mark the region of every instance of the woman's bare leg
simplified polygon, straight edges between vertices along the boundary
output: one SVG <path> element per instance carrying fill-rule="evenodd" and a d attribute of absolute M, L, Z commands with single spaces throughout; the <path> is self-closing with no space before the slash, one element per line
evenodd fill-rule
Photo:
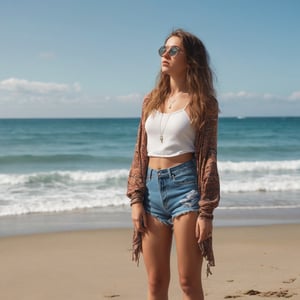
<path fill-rule="evenodd" d="M 143 237 L 142 245 L 143 249 L 143 256 L 146 269 L 148 277 L 148 300 L 168 300 L 168 291 L 170 279 L 170 255 L 172 240 L 172 232 L 171 228 L 164 224 L 163 224 L 152 216 L 147 213 L 147 230 Z"/>
<path fill-rule="evenodd" d="M 201 274 L 202 264 L 203 259 L 200 250 L 198 246 L 197 241 L 195 234 L 195 230 L 198 214 L 193 212 L 185 214 L 174 219 L 174 233 L 176 244 L 178 267 L 179 277 L 180 283 L 183 293 L 183 300 L 204 300 L 201 278 Z"/>

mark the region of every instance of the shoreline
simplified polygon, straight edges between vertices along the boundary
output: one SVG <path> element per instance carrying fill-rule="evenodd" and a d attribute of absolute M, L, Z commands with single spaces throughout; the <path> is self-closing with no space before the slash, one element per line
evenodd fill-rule
<path fill-rule="evenodd" d="M 127 229 L 132 228 L 130 207 L 117 208 L 94 209 L 55 213 L 45 213 L 31 214 L 12 216 L 0 216 L 0 237 L 34 234 L 88 230 L 125 228 Z M 241 227 L 288 224 L 300 224 L 300 208 L 287 208 L 239 209 L 227 209 L 217 208 L 214 213 L 214 227 Z"/>
<path fill-rule="evenodd" d="M 122 300 L 145 299 L 147 286 L 145 272 L 142 259 L 138 268 L 131 260 L 130 250 L 132 233 L 131 229 L 125 228 L 85 230 L 68 232 L 49 233 L 4 237 L 0 238 L 0 284 L 1 296 L 7 300 L 21 299 L 25 300 L 38 299 L 48 300 L 52 299 L 61 300 L 69 299 L 76 300 L 88 299 L 92 300 L 114 298 Z M 296 238 L 300 229 L 300 224 L 295 225 L 284 224 L 249 227 L 215 227 L 214 232 L 214 247 L 217 266 L 212 268 L 213 275 L 206 278 L 205 273 L 205 266 L 203 266 L 203 287 L 207 300 L 235 298 L 259 300 L 268 297 L 278 297 L 296 299 L 300 294 L 299 253 L 294 250 L 300 248 L 300 240 Z M 178 281 L 175 250 L 173 246 L 171 254 L 171 269 L 170 300 L 182 299 Z"/>

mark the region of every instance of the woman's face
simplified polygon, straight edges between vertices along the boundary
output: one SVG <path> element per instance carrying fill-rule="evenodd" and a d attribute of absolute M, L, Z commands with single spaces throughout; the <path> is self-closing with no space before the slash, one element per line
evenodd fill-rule
<path fill-rule="evenodd" d="M 176 36 L 171 36 L 167 41 L 165 44 L 166 50 L 163 54 L 161 58 L 161 71 L 171 76 L 185 76 L 186 72 L 187 64 L 186 55 L 180 38 Z M 180 49 L 176 55 L 172 56 L 170 55 L 169 51 L 172 46 L 176 46 Z"/>

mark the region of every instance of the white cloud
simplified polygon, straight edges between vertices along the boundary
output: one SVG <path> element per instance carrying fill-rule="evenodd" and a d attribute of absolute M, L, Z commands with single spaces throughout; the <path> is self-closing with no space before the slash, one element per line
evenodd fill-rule
<path fill-rule="evenodd" d="M 63 84 L 48 82 L 30 81 L 23 79 L 14 78 L 11 78 L 0 81 L 0 90 L 17 93 L 21 93 L 26 92 L 24 93 L 41 94 L 62 93 L 75 92 L 79 92 L 81 89 L 80 85 L 77 82 L 71 85 L 67 84 Z"/>
<path fill-rule="evenodd" d="M 0 118 L 3 117 L 139 117 L 140 115 L 144 94 L 138 93 L 117 96 L 109 95 L 90 94 L 82 91 L 80 83 L 62 83 L 34 81 L 16 78 L 9 78 L 0 81 Z M 231 116 L 236 115 L 247 116 L 292 115 L 299 115 L 300 109 L 300 91 L 295 91 L 290 94 L 285 96 L 268 93 L 259 93 L 243 91 L 222 93 L 218 98 L 220 102 L 221 111 L 223 116 Z"/>
<path fill-rule="evenodd" d="M 228 100 L 243 99 L 247 99 L 255 97 L 255 94 L 253 93 L 248 92 L 244 91 L 240 91 L 236 92 L 230 92 L 224 93 L 221 95 L 219 96 L 224 100 Z"/>
<path fill-rule="evenodd" d="M 140 103 L 144 96 L 144 95 L 137 93 L 132 93 L 132 94 L 120 96 L 116 96 L 118 97 L 116 99 L 121 102 L 126 103 Z"/>
<path fill-rule="evenodd" d="M 300 101 L 300 91 L 296 91 L 292 93 L 289 97 L 290 100 L 295 101 Z"/>
<path fill-rule="evenodd" d="M 0 118 L 3 117 L 109 117 L 113 116 L 120 117 L 126 117 L 139 116 L 142 100 L 142 95 L 135 93 L 123 96 L 108 96 L 94 95 L 83 93 L 79 83 L 68 84 L 64 83 L 45 82 L 14 78 L 10 78 L 0 81 L 0 103 L 1 107 L 0 114 Z"/>
<path fill-rule="evenodd" d="M 269 93 L 258 93 L 242 91 L 236 92 L 230 92 L 222 94 L 218 97 L 219 99 L 221 111 L 224 116 L 299 116 L 300 112 L 300 91 L 295 91 L 288 95 L 281 95 Z"/>
<path fill-rule="evenodd" d="M 255 100 L 262 101 L 260 100 L 271 101 L 278 101 L 283 102 L 296 101 L 300 100 L 300 91 L 296 91 L 292 93 L 289 95 L 278 95 L 270 93 L 259 93 L 243 91 L 240 91 L 236 92 L 229 92 L 221 94 L 220 97 L 221 101 L 226 102 L 246 101 L 251 100 Z"/>

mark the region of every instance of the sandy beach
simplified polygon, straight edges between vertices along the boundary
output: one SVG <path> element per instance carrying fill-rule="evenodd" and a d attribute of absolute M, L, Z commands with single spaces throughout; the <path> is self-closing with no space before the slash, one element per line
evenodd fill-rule
<path fill-rule="evenodd" d="M 50 233 L 5 237 L 0 238 L 0 283 L 1 299 L 10 300 L 45 300 L 52 299 L 61 300 L 132 299 L 146 299 L 146 278 L 142 259 L 138 268 L 131 260 L 130 243 L 132 234 L 131 229 L 107 229 Z M 213 269 L 213 275 L 206 279 L 203 268 L 203 282 L 206 298 L 212 300 L 237 298 L 242 299 L 283 298 L 300 299 L 300 241 L 299 237 L 300 225 L 280 225 L 249 227 L 227 227 L 215 228 L 214 238 L 216 265 Z M 176 268 L 176 254 L 173 248 L 172 255 L 172 276 L 170 288 L 170 300 L 181 299 Z"/>

